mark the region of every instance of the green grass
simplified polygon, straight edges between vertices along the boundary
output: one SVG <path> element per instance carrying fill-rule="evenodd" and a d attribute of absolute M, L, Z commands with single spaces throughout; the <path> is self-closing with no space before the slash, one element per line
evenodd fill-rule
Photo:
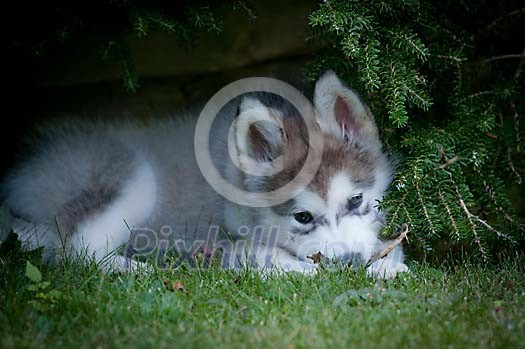
<path fill-rule="evenodd" d="M 525 348 L 525 257 L 521 254 L 506 259 L 497 266 L 486 266 L 471 264 L 450 268 L 412 264 L 412 273 L 389 281 L 378 281 L 367 277 L 363 270 L 326 270 L 313 277 L 293 274 L 261 278 L 259 274 L 251 270 L 236 272 L 216 268 L 204 270 L 186 268 L 135 275 L 104 275 L 93 267 L 85 267 L 72 263 L 50 267 L 41 263 L 36 255 L 2 249 L 0 255 L 0 348 L 22 348 L 26 347 L 121 348 L 247 347 L 252 348 L 416 348 Z M 28 259 L 41 271 L 42 281 L 33 275 L 35 282 L 25 275 Z"/>

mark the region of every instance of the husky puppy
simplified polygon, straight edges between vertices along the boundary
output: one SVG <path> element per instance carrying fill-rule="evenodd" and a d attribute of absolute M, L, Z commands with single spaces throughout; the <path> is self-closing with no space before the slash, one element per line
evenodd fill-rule
<path fill-rule="evenodd" d="M 51 260 L 64 251 L 103 263 L 107 270 L 119 271 L 137 268 L 139 263 L 114 251 L 128 242 L 135 231 L 155 232 L 153 240 L 168 231 L 172 241 L 206 241 L 202 246 L 226 250 L 224 240 L 218 245 L 210 236 L 213 227 L 219 227 L 229 233 L 233 247 L 224 254 L 223 265 L 231 267 L 247 264 L 263 269 L 280 269 L 289 271 L 314 272 L 318 267 L 309 256 L 321 252 L 325 257 L 352 264 L 368 264 L 369 274 L 388 278 L 407 270 L 402 249 L 398 246 L 385 259 L 372 260 L 387 244 L 378 238 L 383 220 L 376 207 L 391 180 L 391 164 L 383 150 L 373 116 L 356 94 L 344 85 L 330 70 L 316 82 L 313 101 L 316 126 L 323 139 L 322 162 L 307 185 L 284 202 L 266 207 L 241 206 L 225 199 L 210 186 L 200 171 L 194 152 L 194 135 L 196 116 L 189 115 L 156 122 L 151 125 L 93 123 L 63 125 L 46 132 L 45 140 L 28 159 L 12 171 L 1 187 L 5 201 L 15 219 L 13 228 L 28 248 L 44 247 L 44 255 Z M 301 169 L 309 150 L 308 133 L 296 110 L 288 104 L 251 93 L 239 98 L 223 110 L 210 141 L 210 152 L 219 170 L 232 184 L 249 192 L 266 192 L 278 189 L 293 179 Z M 282 171 L 263 177 L 251 174 L 249 166 L 264 169 L 282 154 Z M 233 152 L 217 135 L 226 134 L 233 129 Z"/>

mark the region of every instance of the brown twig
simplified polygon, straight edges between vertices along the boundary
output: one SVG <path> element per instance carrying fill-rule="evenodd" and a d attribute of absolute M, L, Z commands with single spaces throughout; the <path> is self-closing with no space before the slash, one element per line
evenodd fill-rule
<path fill-rule="evenodd" d="M 488 63 L 493 61 L 506 59 L 521 58 L 522 56 L 522 54 L 508 54 L 506 55 L 494 56 L 483 60 L 482 62 L 484 63 Z"/>
<path fill-rule="evenodd" d="M 389 254 L 405 239 L 407 239 L 408 241 L 407 235 L 409 231 L 408 225 L 404 224 L 404 229 L 396 239 L 392 240 L 391 244 L 389 245 L 385 248 L 378 254 L 377 255 L 372 257 L 367 264 L 366 267 L 368 267 L 378 260 L 385 258 Z"/>
<path fill-rule="evenodd" d="M 471 35 L 471 39 L 473 39 L 478 35 L 493 28 L 494 27 L 500 22 L 506 18 L 521 14 L 521 13 L 525 13 L 525 8 L 522 8 L 515 10 L 505 14 L 499 17 L 490 23 L 476 34 Z"/>
<path fill-rule="evenodd" d="M 418 198 L 418 199 L 423 210 L 423 212 L 428 222 L 431 231 L 434 236 L 437 235 L 436 231 L 434 227 L 428 211 L 423 200 L 420 189 L 418 183 L 417 179 L 415 182 L 415 187 Z"/>
<path fill-rule="evenodd" d="M 445 168 L 455 163 L 460 160 L 460 157 L 457 155 L 456 155 L 450 159 L 447 159 L 444 163 L 439 166 L 434 169 L 436 170 L 440 170 Z"/>
<path fill-rule="evenodd" d="M 495 92 L 491 90 L 487 90 L 489 91 L 481 91 L 464 97 L 457 102 L 457 104 L 464 102 L 468 100 L 471 100 L 478 97 L 486 95 L 494 94 Z"/>
<path fill-rule="evenodd" d="M 429 55 L 435 57 L 439 58 L 443 58 L 442 59 L 454 61 L 458 63 L 467 61 L 467 59 L 466 58 L 462 58 L 449 55 L 431 54 Z"/>
<path fill-rule="evenodd" d="M 475 168 L 476 173 L 478 174 L 479 178 L 481 178 L 483 185 L 488 196 L 492 202 L 495 206 L 497 211 L 511 224 L 515 224 L 515 222 L 512 218 L 499 203 L 496 197 L 496 195 L 494 191 L 491 186 L 490 187 L 480 170 L 477 168 Z"/>
<path fill-rule="evenodd" d="M 393 240 L 391 244 L 381 251 L 379 255 L 379 259 L 385 258 L 387 255 L 391 253 L 393 249 L 397 246 L 405 239 L 407 239 L 407 235 L 409 230 L 407 225 L 405 225 L 405 227 L 404 231 L 400 233 L 400 234 L 397 238 Z"/>
<path fill-rule="evenodd" d="M 525 47 L 523 51 L 522 50 L 521 58 L 516 71 L 514 75 L 514 80 L 518 80 L 521 75 L 521 74 L 523 70 L 523 64 L 525 61 Z"/>
<path fill-rule="evenodd" d="M 446 201 L 445 197 L 439 185 L 438 184 L 438 189 L 440 197 L 441 200 L 446 210 L 452 225 L 454 229 L 455 236 L 457 241 L 460 241 L 460 237 L 459 230 L 456 223 L 451 210 L 449 206 Z"/>
<path fill-rule="evenodd" d="M 514 166 L 511 155 L 510 148 L 508 148 L 507 151 L 507 155 L 508 165 L 511 171 L 514 175 L 518 184 L 521 184 L 522 180 L 521 176 Z"/>
<path fill-rule="evenodd" d="M 456 184 L 455 187 L 459 202 L 461 207 L 465 213 L 474 234 L 476 244 L 478 244 L 482 248 L 479 237 L 476 230 L 474 220 L 478 222 L 488 230 L 494 233 L 499 237 L 507 240 L 512 241 L 511 237 L 499 231 L 490 225 L 484 220 L 478 216 L 470 212 Z"/>
<path fill-rule="evenodd" d="M 520 128 L 519 121 L 519 115 L 516 108 L 515 104 L 512 102 L 511 101 L 510 106 L 514 113 L 513 118 L 514 123 L 513 124 L 515 132 L 516 145 L 516 149 L 519 154 L 520 151 L 520 141 L 521 143 L 519 129 Z"/>

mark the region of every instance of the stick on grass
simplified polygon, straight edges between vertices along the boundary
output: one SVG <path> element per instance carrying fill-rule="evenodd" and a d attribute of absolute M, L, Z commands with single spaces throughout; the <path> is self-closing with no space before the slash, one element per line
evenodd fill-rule
<path fill-rule="evenodd" d="M 405 239 L 407 239 L 407 235 L 409 230 L 408 225 L 404 224 L 404 229 L 399 235 L 396 239 L 392 240 L 392 242 L 377 255 L 372 257 L 368 263 L 367 263 L 366 267 L 368 267 L 376 261 L 384 258 L 393 251 L 395 247 L 399 245 Z"/>

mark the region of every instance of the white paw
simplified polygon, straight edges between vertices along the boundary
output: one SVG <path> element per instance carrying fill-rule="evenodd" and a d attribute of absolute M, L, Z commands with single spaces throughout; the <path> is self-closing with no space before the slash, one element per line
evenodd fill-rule
<path fill-rule="evenodd" d="M 389 279 L 395 277 L 397 273 L 408 272 L 408 268 L 405 263 L 399 262 L 395 262 L 391 260 L 387 259 L 381 259 L 376 261 L 371 265 L 367 269 L 367 274 L 370 276 L 374 276 L 380 278 Z"/>

